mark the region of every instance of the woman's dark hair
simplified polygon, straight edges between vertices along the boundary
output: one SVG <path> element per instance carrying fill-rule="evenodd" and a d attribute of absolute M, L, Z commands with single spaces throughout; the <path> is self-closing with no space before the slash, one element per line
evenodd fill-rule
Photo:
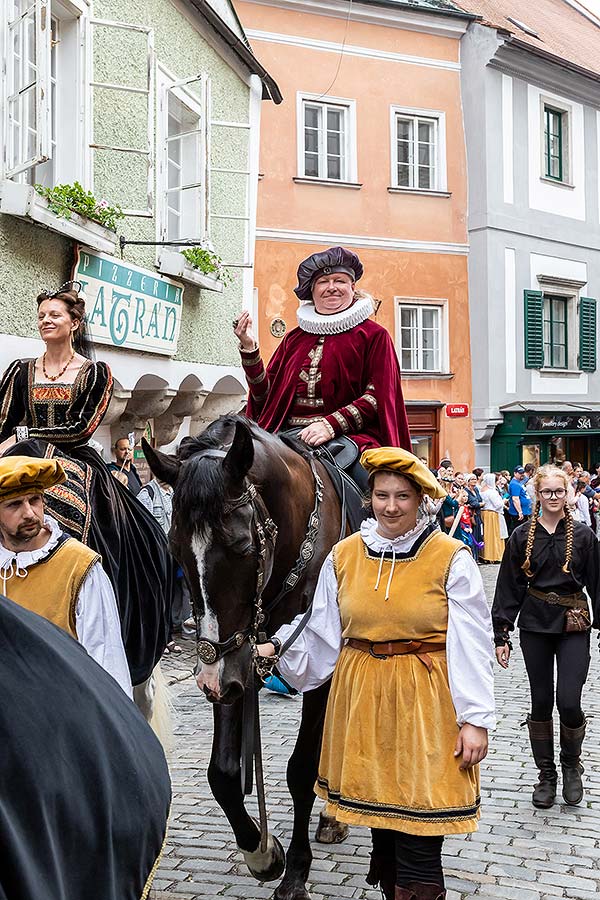
<path fill-rule="evenodd" d="M 478 478 L 480 478 L 484 473 L 484 469 L 479 467 L 477 467 L 472 470 L 472 473 Z"/>
<path fill-rule="evenodd" d="M 44 290 L 36 298 L 38 310 L 43 301 L 57 299 L 64 303 L 72 320 L 78 322 L 78 328 L 74 331 L 73 342 L 74 350 L 81 355 L 93 359 L 93 349 L 87 326 L 85 312 L 85 300 L 74 286 L 80 282 L 67 282 L 55 292 Z"/>

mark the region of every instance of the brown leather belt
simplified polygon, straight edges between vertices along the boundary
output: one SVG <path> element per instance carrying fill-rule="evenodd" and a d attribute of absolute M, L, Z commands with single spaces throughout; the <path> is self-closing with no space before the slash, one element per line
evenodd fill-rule
<path fill-rule="evenodd" d="M 558 605 L 569 608 L 576 609 L 588 609 L 587 599 L 585 593 L 579 592 L 568 595 L 560 595 L 554 592 L 545 593 L 529 586 L 528 593 L 534 597 L 544 601 L 552 605 Z"/>
<path fill-rule="evenodd" d="M 446 644 L 441 642 L 403 641 L 375 642 L 359 639 L 349 638 L 346 643 L 350 647 L 368 653 L 375 658 L 384 659 L 390 656 L 410 654 L 416 655 L 419 660 L 426 666 L 430 673 L 434 667 L 428 653 L 446 651 Z"/>

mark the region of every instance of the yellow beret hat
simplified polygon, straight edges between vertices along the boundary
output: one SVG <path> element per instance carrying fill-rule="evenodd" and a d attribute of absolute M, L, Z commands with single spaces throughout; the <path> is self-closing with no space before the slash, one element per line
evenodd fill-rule
<path fill-rule="evenodd" d="M 31 493 L 42 493 L 49 488 L 66 481 L 65 471 L 58 460 L 48 459 L 41 459 L 17 455 L 0 458 L 0 503 Z"/>
<path fill-rule="evenodd" d="M 439 484 L 435 477 L 425 465 L 413 454 L 401 448 L 389 447 L 382 447 L 366 450 L 362 453 L 360 461 L 369 474 L 380 469 L 392 470 L 408 478 L 417 484 L 421 490 L 433 499 L 445 499 L 447 493 Z"/>

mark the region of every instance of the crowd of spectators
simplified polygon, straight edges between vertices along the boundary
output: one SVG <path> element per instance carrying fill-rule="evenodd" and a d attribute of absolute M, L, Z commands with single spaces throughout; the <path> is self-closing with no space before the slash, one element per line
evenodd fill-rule
<path fill-rule="evenodd" d="M 516 527 L 530 518 L 534 503 L 533 476 L 537 468 L 531 463 L 515 467 L 512 474 L 508 471 L 485 473 L 482 468 L 475 468 L 469 473 L 456 472 L 450 458 L 441 459 L 437 470 L 432 470 L 447 493 L 439 514 L 440 527 L 470 547 L 474 557 L 479 564 L 500 562 L 504 552 L 505 541 Z M 584 470 L 582 464 L 565 461 L 561 466 L 570 481 L 566 502 L 574 519 L 588 525 L 600 539 L 600 463 L 594 465 L 594 475 Z"/>

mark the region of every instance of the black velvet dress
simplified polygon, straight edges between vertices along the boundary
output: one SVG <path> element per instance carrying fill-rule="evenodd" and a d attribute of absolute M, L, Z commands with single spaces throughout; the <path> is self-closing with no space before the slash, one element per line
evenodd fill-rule
<path fill-rule="evenodd" d="M 30 438 L 10 448 L 7 454 L 60 458 L 69 480 L 45 493 L 46 508 L 67 532 L 101 554 L 103 567 L 111 581 L 120 611 L 122 632 L 133 684 L 138 684 L 148 678 L 162 654 L 169 638 L 170 618 L 174 579 L 174 562 L 169 552 L 165 535 L 152 516 L 113 475 L 95 450 L 87 444 L 106 413 L 113 389 L 112 377 L 107 364 L 86 360 L 73 384 L 35 383 L 35 360 L 16 360 L 6 371 L 0 385 L 0 443 L 11 436 L 18 425 L 27 425 Z"/>
<path fill-rule="evenodd" d="M 113 678 L 89 657 L 81 645 L 58 627 L 0 595 L 0 900 L 137 900 L 148 897 L 155 866 L 165 839 L 171 796 L 169 773 L 162 746 L 137 709 Z"/>

